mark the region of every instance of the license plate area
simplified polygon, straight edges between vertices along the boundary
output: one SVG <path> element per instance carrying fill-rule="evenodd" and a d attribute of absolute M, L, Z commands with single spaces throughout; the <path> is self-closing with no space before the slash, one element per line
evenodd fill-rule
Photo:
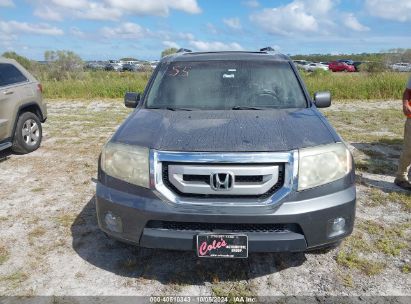
<path fill-rule="evenodd" d="M 208 234 L 200 234 L 196 235 L 196 246 L 197 256 L 203 258 L 205 257 L 210 258 L 248 258 L 248 236 L 241 234 L 218 234 L 214 233 L 212 234 Z"/>

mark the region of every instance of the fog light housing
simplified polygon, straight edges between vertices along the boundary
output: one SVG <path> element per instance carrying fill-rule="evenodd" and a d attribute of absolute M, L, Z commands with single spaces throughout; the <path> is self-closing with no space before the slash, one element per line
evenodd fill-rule
<path fill-rule="evenodd" d="M 105 224 L 108 230 L 112 231 L 113 232 L 120 233 L 123 231 L 122 222 L 121 218 L 119 216 L 115 216 L 113 213 L 109 212 L 107 212 L 104 219 L 105 220 Z"/>
<path fill-rule="evenodd" d="M 336 237 L 336 236 L 344 234 L 346 231 L 346 222 L 345 218 L 341 217 L 333 219 L 332 219 L 328 221 L 328 236 L 329 238 Z"/>

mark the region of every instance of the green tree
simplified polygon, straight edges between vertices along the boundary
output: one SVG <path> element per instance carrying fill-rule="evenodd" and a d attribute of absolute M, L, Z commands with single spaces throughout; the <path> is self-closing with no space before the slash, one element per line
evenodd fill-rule
<path fill-rule="evenodd" d="M 161 57 L 166 57 L 164 56 L 170 55 L 176 53 L 178 49 L 176 48 L 168 48 L 164 50 L 163 50 L 161 54 Z"/>
<path fill-rule="evenodd" d="M 124 57 L 126 58 L 122 58 L 119 60 L 124 61 L 138 61 L 138 59 L 131 57 Z"/>
<path fill-rule="evenodd" d="M 60 80 L 70 78 L 78 78 L 83 70 L 83 63 L 82 59 L 78 55 L 71 51 L 61 50 L 56 51 L 45 51 L 44 58 L 48 66 L 49 78 Z"/>

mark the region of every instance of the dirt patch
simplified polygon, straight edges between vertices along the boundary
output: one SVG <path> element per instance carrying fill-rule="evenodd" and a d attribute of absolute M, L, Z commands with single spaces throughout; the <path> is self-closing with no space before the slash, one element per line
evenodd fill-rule
<path fill-rule="evenodd" d="M 358 191 L 357 223 L 353 234 L 338 248 L 327 253 L 251 254 L 249 260 L 198 260 L 192 252 L 182 252 L 141 249 L 108 239 L 97 227 L 94 198 L 95 186 L 91 179 L 96 177 L 97 161 L 101 147 L 130 112 L 119 100 L 93 101 L 49 101 L 49 119 L 44 126 L 44 141 L 40 150 L 28 155 L 15 155 L 7 151 L 0 152 L 0 203 L 0 295 L 211 295 L 411 295 L 410 262 L 410 196 L 392 184 L 401 146 L 403 116 L 396 115 L 400 101 L 340 103 L 324 112 L 350 145 L 360 166 L 357 173 Z M 369 112 L 374 115 L 370 121 Z"/>

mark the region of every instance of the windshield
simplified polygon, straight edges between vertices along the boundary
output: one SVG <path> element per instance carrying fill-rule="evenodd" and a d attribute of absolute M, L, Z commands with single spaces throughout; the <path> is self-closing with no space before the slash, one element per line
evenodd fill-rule
<path fill-rule="evenodd" d="M 154 80 L 147 98 L 146 107 L 151 108 L 186 109 L 203 109 L 216 110 L 258 108 L 302 108 L 307 106 L 305 96 L 294 72 L 288 62 L 234 61 L 200 61 L 198 62 L 173 62 L 161 67 Z"/>

